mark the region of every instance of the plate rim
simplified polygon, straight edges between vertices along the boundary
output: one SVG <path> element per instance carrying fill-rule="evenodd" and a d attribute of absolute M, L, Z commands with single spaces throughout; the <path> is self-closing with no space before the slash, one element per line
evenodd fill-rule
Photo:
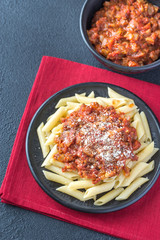
<path fill-rule="evenodd" d="M 76 87 L 82 87 L 88 85 L 86 86 L 92 85 L 90 86 L 97 85 L 104 86 L 104 84 L 107 90 L 107 87 L 115 87 L 119 89 L 119 88 L 127 92 L 142 102 L 145 106 L 154 119 L 156 124 L 159 131 L 160 133 L 160 124 L 156 116 L 149 106 L 139 97 L 128 89 L 121 87 L 117 85 L 103 82 L 83 82 L 85 83 L 80 83 L 69 86 L 60 90 L 52 95 L 44 101 L 36 111 L 33 116 L 28 127 L 26 136 L 25 147 L 26 155 L 28 164 L 31 172 L 34 178 L 39 185 L 47 195 L 48 195 L 57 202 L 64 206 L 77 211 L 89 213 L 106 213 L 118 211 L 123 209 L 135 203 L 139 200 L 146 195 L 146 194 L 153 186 L 157 180 L 160 174 L 160 164 L 153 177 L 149 182 L 148 180 L 148 184 L 141 194 L 139 194 L 139 196 L 132 200 L 126 203 L 125 203 L 121 206 L 115 206 L 105 210 L 105 206 L 104 204 L 104 208 L 93 208 L 89 207 L 89 209 L 84 209 L 83 206 L 72 206 L 72 203 L 65 202 L 65 200 L 62 200 L 55 195 L 53 196 L 51 192 L 47 189 L 39 179 L 34 170 L 32 166 L 32 162 L 30 159 L 28 146 L 29 142 L 29 137 L 31 130 L 33 124 L 36 119 L 37 116 L 43 109 L 52 99 L 66 91 Z"/>

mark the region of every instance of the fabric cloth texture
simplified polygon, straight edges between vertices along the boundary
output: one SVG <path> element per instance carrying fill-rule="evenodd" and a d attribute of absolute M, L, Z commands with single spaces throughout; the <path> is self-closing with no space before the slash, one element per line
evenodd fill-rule
<path fill-rule="evenodd" d="M 5 177 L 0 190 L 1 200 L 4 203 L 10 204 L 41 213 L 54 218 L 72 223 L 90 229 L 125 239 L 143 239 L 141 240 L 148 239 L 153 240 L 159 239 L 160 233 L 159 222 L 160 224 L 160 177 L 146 195 L 134 204 L 124 209 L 115 212 L 99 214 L 84 213 L 70 209 L 58 203 L 48 196 L 40 187 L 34 179 L 29 168 L 26 157 L 25 148 L 25 142 L 27 130 L 30 122 L 33 116 L 42 103 L 55 93 L 60 90 L 71 85 L 86 82 L 103 82 L 117 85 L 131 91 L 141 98 L 152 110 L 160 122 L 160 113 L 159 109 L 160 97 L 160 86 L 126 76 L 90 66 L 62 59 L 45 56 L 42 59 L 37 75 L 27 102 L 25 110 L 20 123 L 13 147 L 6 173 Z"/>

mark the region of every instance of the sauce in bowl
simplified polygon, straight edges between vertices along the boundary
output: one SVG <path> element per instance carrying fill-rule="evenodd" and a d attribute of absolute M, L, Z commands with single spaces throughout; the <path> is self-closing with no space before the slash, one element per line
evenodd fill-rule
<path fill-rule="evenodd" d="M 124 66 L 135 67 L 146 65 L 151 63 L 155 61 L 159 58 L 160 54 L 160 15 L 159 8 L 149 3 L 144 0 L 112 0 L 110 1 L 105 1 L 102 8 L 96 12 L 92 20 L 91 28 L 88 31 L 89 40 L 98 52 L 102 55 L 107 59 L 113 62 Z"/>

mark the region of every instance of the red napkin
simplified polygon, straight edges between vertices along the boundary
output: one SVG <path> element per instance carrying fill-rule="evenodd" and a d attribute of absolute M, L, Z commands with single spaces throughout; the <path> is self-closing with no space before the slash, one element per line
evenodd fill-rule
<path fill-rule="evenodd" d="M 69 209 L 56 202 L 45 193 L 39 186 L 34 179 L 31 173 L 27 163 L 25 151 L 25 141 L 27 129 L 34 114 L 39 107 L 45 100 L 56 92 L 64 88 L 77 83 L 98 81 L 102 82 L 111 83 L 125 88 L 131 91 L 137 95 L 147 103 L 160 121 L 159 101 L 160 99 L 160 86 L 135 79 L 105 70 L 73 62 L 52 57 L 48 57 L 44 56 L 42 60 L 22 118 L 17 134 L 9 162 L 5 177 L 0 190 L 1 198 L 2 202 L 11 204 L 47 215 L 65 221 L 104 233 L 127 239 L 145 240 L 147 239 L 154 240 L 159 239 L 160 233 L 160 187 L 160 177 L 150 191 L 139 201 L 128 207 L 117 212 L 101 214 L 94 214 L 84 213 Z"/>

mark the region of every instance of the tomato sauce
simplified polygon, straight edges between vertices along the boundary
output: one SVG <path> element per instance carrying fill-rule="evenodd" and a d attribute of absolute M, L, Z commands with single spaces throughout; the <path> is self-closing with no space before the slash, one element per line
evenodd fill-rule
<path fill-rule="evenodd" d="M 99 182 L 107 177 L 111 177 L 119 174 L 121 170 L 127 173 L 128 169 L 125 162 L 129 159 L 136 161 L 137 157 L 133 152 L 141 146 L 137 139 L 136 129 L 130 126 L 130 119 L 125 117 L 123 113 L 117 113 L 113 106 L 104 107 L 95 102 L 88 105 L 82 104 L 81 107 L 62 120 L 63 126 L 62 133 L 55 139 L 59 153 L 54 155 L 54 158 L 66 164 L 62 171 L 68 171 L 77 170 L 80 177 L 85 178 L 92 179 L 93 183 Z"/>
<path fill-rule="evenodd" d="M 160 15 L 159 8 L 144 0 L 113 0 L 109 1 L 105 1 L 103 6 L 100 10 L 96 12 L 93 18 L 91 27 L 88 31 L 89 40 L 100 54 L 104 56 L 107 59 L 117 64 L 132 67 L 141 66 L 149 64 L 155 61 L 159 58 L 160 54 Z"/>

